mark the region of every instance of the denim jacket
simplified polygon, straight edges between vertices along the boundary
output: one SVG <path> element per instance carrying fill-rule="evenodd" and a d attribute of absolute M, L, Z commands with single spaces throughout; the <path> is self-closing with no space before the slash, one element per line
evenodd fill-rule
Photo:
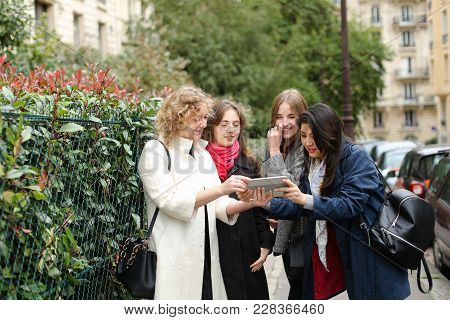
<path fill-rule="evenodd" d="M 368 225 L 372 225 L 384 199 L 384 186 L 380 180 L 374 163 L 366 151 L 356 145 L 345 143 L 341 152 L 340 162 L 336 171 L 331 196 L 314 196 L 314 210 L 308 210 L 286 199 L 273 199 L 270 206 L 271 212 L 270 217 L 281 219 L 294 219 L 304 215 L 308 216 L 310 225 L 306 236 L 305 251 L 305 268 L 304 295 L 305 299 L 314 299 L 314 285 L 311 261 L 312 250 L 315 239 L 315 230 L 314 226 L 317 219 L 326 219 L 335 226 L 337 241 L 345 271 L 346 288 L 350 299 L 406 299 L 410 294 L 407 271 L 399 268 L 375 252 L 368 246 L 365 231 L 360 227 L 361 219 Z M 303 174 L 300 180 L 300 189 L 307 194 L 311 194 L 307 174 Z"/>

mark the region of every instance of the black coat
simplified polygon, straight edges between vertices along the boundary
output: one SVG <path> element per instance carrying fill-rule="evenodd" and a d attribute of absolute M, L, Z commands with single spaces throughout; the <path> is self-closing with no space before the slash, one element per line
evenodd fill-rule
<path fill-rule="evenodd" d="M 250 265 L 256 261 L 260 256 L 260 248 L 267 248 L 272 250 L 274 239 L 273 234 L 265 217 L 267 215 L 262 208 L 257 207 L 240 214 L 236 223 L 232 226 L 226 224 L 218 220 L 216 222 L 218 235 L 220 263 L 223 277 L 228 299 L 254 300 L 255 299 L 269 299 L 269 295 L 267 281 L 263 267 L 258 272 L 251 272 Z M 234 165 L 228 175 L 241 175 L 253 178 L 259 177 L 254 167 L 247 157 L 240 155 L 235 161 Z M 229 196 L 237 199 L 236 193 Z"/>

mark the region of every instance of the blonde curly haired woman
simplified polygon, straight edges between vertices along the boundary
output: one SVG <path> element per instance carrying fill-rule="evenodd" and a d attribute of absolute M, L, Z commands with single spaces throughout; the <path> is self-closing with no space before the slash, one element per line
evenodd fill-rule
<path fill-rule="evenodd" d="M 140 176 L 143 183 L 149 222 L 157 206 L 160 211 L 151 234 L 151 246 L 158 254 L 155 299 L 226 299 L 227 297 L 220 268 L 216 227 L 216 218 L 231 225 L 236 222 L 238 213 L 246 211 L 254 207 L 265 205 L 271 198 L 261 191 L 251 202 L 238 201 L 227 197 L 232 193 L 245 191 L 248 178 L 234 175 L 221 184 L 213 159 L 205 149 L 207 142 L 201 139 L 213 101 L 200 89 L 193 86 L 183 86 L 170 93 L 166 98 L 156 117 L 156 127 L 159 140 L 165 144 L 171 157 L 171 168 L 169 173 L 167 155 L 163 145 L 159 142 L 154 140 L 147 142 L 141 155 L 138 167 Z"/>

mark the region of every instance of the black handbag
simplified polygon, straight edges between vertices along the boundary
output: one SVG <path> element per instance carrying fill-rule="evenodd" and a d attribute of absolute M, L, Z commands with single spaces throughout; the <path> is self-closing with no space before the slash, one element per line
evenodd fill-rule
<path fill-rule="evenodd" d="M 155 294 L 156 274 L 156 267 L 157 257 L 156 252 L 150 251 L 150 236 L 160 209 L 156 208 L 150 225 L 145 238 L 132 238 L 126 237 L 122 243 L 119 250 L 119 256 L 116 271 L 116 277 L 125 287 L 133 297 L 140 298 L 153 299 Z M 171 170 L 171 160 L 169 152 L 163 142 L 158 141 L 163 145 L 168 157 L 168 169 Z"/>
<path fill-rule="evenodd" d="M 424 293 L 429 293 L 432 288 L 432 280 L 427 263 L 424 257 L 425 251 L 433 238 L 434 226 L 434 211 L 432 206 L 427 202 L 413 193 L 405 189 L 399 189 L 394 191 L 390 190 L 372 226 L 368 227 L 365 222 L 361 221 L 361 227 L 367 231 L 369 246 L 390 261 L 403 269 L 409 269 L 413 270 L 418 269 L 417 274 L 417 281 L 419 289 Z M 427 291 L 423 291 L 420 280 L 421 264 L 422 263 L 427 276 L 429 287 Z M 380 171 L 379 173 L 387 186 L 387 184 Z"/>

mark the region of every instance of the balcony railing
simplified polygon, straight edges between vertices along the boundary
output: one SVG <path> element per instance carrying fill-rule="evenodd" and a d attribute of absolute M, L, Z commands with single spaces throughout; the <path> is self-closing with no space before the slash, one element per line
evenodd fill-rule
<path fill-rule="evenodd" d="M 398 105 L 401 106 L 415 107 L 426 106 L 432 106 L 436 105 L 436 100 L 435 96 L 429 95 L 425 95 L 421 94 L 423 95 L 417 95 L 408 97 L 404 97 L 403 95 L 398 97 Z"/>
<path fill-rule="evenodd" d="M 382 26 L 382 18 L 380 17 L 378 18 L 372 17 L 371 21 L 371 25 L 374 27 L 378 27 Z"/>
<path fill-rule="evenodd" d="M 402 68 L 399 68 L 395 70 L 395 75 L 397 80 L 419 79 L 428 79 L 429 75 L 428 68 L 413 68 L 410 70 Z"/>
<path fill-rule="evenodd" d="M 418 127 L 418 123 L 417 120 L 413 120 L 415 121 L 405 121 L 402 123 L 402 127 L 405 128 L 413 128 Z"/>
<path fill-rule="evenodd" d="M 427 18 L 426 14 L 421 14 L 414 17 L 410 17 L 406 18 L 401 16 L 399 17 L 394 17 L 393 21 L 395 26 L 404 27 L 411 27 L 415 25 L 422 26 L 426 25 L 427 19 Z"/>
<path fill-rule="evenodd" d="M 400 49 L 415 49 L 415 45 L 416 46 L 414 41 L 411 41 L 406 43 L 402 42 L 400 44 Z"/>

